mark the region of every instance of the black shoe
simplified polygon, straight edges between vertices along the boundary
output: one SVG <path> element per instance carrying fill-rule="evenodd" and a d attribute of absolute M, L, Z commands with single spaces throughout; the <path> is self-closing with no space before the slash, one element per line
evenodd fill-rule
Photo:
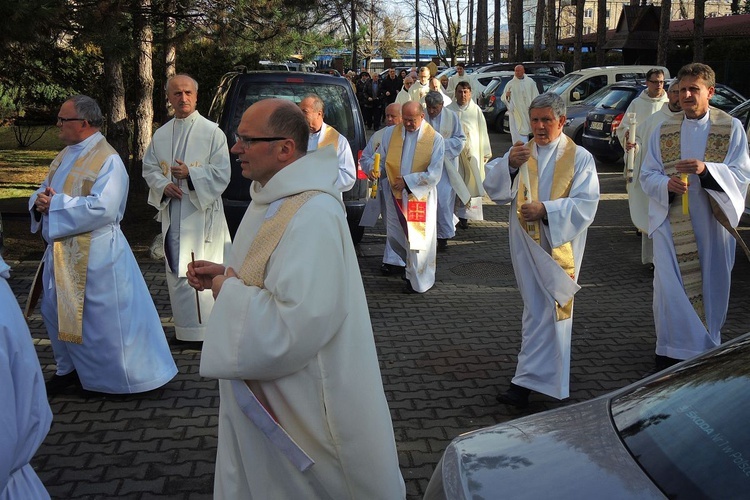
<path fill-rule="evenodd" d="M 506 392 L 499 394 L 496 398 L 499 403 L 513 406 L 520 409 L 528 408 L 529 403 L 528 399 L 531 391 L 528 389 L 511 383 L 509 388 Z"/>
<path fill-rule="evenodd" d="M 416 294 L 421 293 L 414 289 L 409 281 L 406 281 L 406 282 L 403 289 L 403 293 L 406 294 Z"/>
<path fill-rule="evenodd" d="M 60 375 L 54 374 L 49 380 L 45 382 L 46 391 L 48 396 L 53 396 L 58 394 L 67 388 L 73 386 L 81 388 L 81 384 L 78 376 L 76 370 L 64 375 Z"/>
<path fill-rule="evenodd" d="M 403 276 L 405 272 L 405 266 L 399 266 L 383 263 L 381 266 L 381 274 L 385 276 L 395 275 L 399 275 Z"/>
<path fill-rule="evenodd" d="M 469 226 L 468 221 L 467 219 L 463 218 L 459 218 L 458 227 L 458 228 L 463 229 L 468 229 Z"/>
<path fill-rule="evenodd" d="M 437 241 L 437 252 L 440 253 L 447 251 L 448 247 L 447 239 L 442 238 L 438 238 Z"/>
<path fill-rule="evenodd" d="M 655 372 L 658 372 L 670 367 L 682 361 L 680 360 L 661 355 L 655 355 Z"/>

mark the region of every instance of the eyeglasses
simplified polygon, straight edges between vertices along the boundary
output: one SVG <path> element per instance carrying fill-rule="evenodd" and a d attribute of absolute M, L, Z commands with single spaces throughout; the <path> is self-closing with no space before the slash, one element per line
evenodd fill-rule
<path fill-rule="evenodd" d="M 86 121 L 86 119 L 80 118 L 65 118 L 58 116 L 57 118 L 57 122 L 59 123 L 63 123 L 73 121 Z"/>
<path fill-rule="evenodd" d="M 648 80 L 648 82 L 653 84 L 660 85 L 664 85 L 665 83 L 665 81 L 663 80 Z"/>
<path fill-rule="evenodd" d="M 282 140 L 286 140 L 289 138 L 283 137 L 242 137 L 235 133 L 234 137 L 236 143 L 240 144 L 243 148 L 247 148 L 251 147 L 253 143 L 262 142 L 272 142 Z"/>

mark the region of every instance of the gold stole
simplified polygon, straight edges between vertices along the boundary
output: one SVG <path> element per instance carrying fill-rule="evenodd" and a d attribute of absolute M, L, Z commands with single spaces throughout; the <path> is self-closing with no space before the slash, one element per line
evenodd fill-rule
<path fill-rule="evenodd" d="M 682 195 L 675 195 L 668 214 L 676 256 L 686 296 L 705 327 L 706 322 L 702 288 L 702 274 L 698 249 L 690 215 L 684 215 L 682 209 Z M 704 161 L 720 163 L 724 161 L 728 153 L 732 126 L 732 120 L 729 115 L 715 108 L 709 108 L 709 117 L 710 125 Z M 664 122 L 661 127 L 660 140 L 661 158 L 665 174 L 669 176 L 676 175 L 675 163 L 681 159 L 681 126 L 685 114 L 681 114 Z M 709 196 L 714 216 L 726 227 L 730 227 L 725 215 L 713 199 Z"/>
<path fill-rule="evenodd" d="M 83 344 L 82 329 L 83 313 L 88 264 L 91 241 L 91 232 L 55 239 L 53 245 L 54 271 L 57 294 L 58 324 L 58 339 L 62 341 Z M 118 153 L 102 138 L 91 150 L 77 159 L 67 176 L 63 188 L 63 193 L 73 197 L 88 197 L 106 158 Z M 49 185 L 67 152 L 67 147 L 51 163 L 49 177 Z"/>
<path fill-rule="evenodd" d="M 386 170 L 392 193 L 396 200 L 402 200 L 402 192 L 393 188 L 393 183 L 397 177 L 401 177 L 401 167 L 404 138 L 401 133 L 404 129 L 403 124 L 398 124 L 394 126 L 389 144 L 386 159 Z M 425 122 L 422 136 L 417 141 L 411 167 L 411 173 L 426 172 L 430 163 L 436 130 Z M 412 204 L 414 210 L 409 210 L 404 214 L 408 225 L 424 237 L 426 233 L 426 213 L 424 213 L 427 197 L 423 200 L 418 200 L 413 194 L 408 193 L 408 202 Z"/>
<path fill-rule="evenodd" d="M 331 145 L 336 149 L 337 149 L 339 137 L 340 135 L 338 131 L 327 124 L 326 128 L 326 132 L 323 137 L 319 139 L 317 149 L 321 149 L 326 146 Z"/>
<path fill-rule="evenodd" d="M 256 286 L 264 289 L 265 271 L 269 260 L 291 220 L 304 203 L 313 197 L 324 192 L 314 190 L 300 193 L 286 198 L 274 215 L 264 220 L 251 244 L 237 276 L 248 286 Z"/>
<path fill-rule="evenodd" d="M 562 155 L 558 159 L 553 158 L 550 160 L 555 162 L 550 196 L 550 200 L 568 197 L 571 187 L 574 173 L 576 144 L 572 141 L 561 136 L 561 143 L 557 146 L 565 148 Z M 521 226 L 537 244 L 541 244 L 541 233 L 538 220 L 534 225 L 526 223 L 521 215 L 520 209 L 525 199 L 524 191 L 529 188 L 532 200 L 539 200 L 538 191 L 538 184 L 539 176 L 537 159 L 531 156 L 527 162 L 530 186 L 525 186 L 519 173 L 518 177 L 518 186 L 516 203 L 517 207 L 517 216 Z M 575 281 L 575 265 L 571 241 L 551 249 L 551 258 Z M 573 298 L 568 303 L 563 305 L 556 303 L 557 322 L 572 317 Z M 533 148 L 534 141 L 530 140 L 528 146 Z"/>

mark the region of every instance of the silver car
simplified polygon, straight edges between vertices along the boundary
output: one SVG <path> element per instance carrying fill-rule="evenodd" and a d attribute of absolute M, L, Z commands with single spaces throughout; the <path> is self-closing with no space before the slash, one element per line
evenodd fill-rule
<path fill-rule="evenodd" d="M 750 498 L 750 332 L 693 359 L 683 362 L 620 390 L 589 401 L 529 416 L 459 436 L 449 444 L 428 485 L 424 500 L 495 498 L 530 499 L 603 499 L 697 498 L 733 499 Z"/>

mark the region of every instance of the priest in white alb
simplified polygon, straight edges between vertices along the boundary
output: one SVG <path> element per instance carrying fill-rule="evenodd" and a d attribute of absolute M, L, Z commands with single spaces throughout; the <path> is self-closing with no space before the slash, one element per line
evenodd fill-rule
<path fill-rule="evenodd" d="M 336 149 L 339 168 L 336 184 L 340 192 L 346 192 L 352 188 L 357 178 L 357 171 L 350 145 L 346 137 L 324 121 L 324 101 L 316 94 L 308 94 L 300 101 L 299 106 L 303 112 L 309 125 L 310 135 L 307 150 L 312 151 L 331 145 Z"/>
<path fill-rule="evenodd" d="M 56 372 L 45 384 L 50 397 L 71 386 L 79 386 L 86 390 L 114 394 L 140 393 L 158 388 L 170 381 L 177 372 L 158 314 L 139 266 L 120 227 L 125 211 L 129 188 L 129 177 L 121 158 L 100 132 L 104 119 L 98 104 L 88 96 L 75 96 L 61 105 L 58 117 L 59 139 L 68 146 L 53 160 L 47 177 L 29 199 L 32 232 L 41 231 L 47 246 L 42 260 L 43 270 L 38 276 L 42 292 L 41 311 L 55 358 Z"/>
<path fill-rule="evenodd" d="M 161 222 L 166 274 L 176 339 L 185 342 L 203 341 L 205 333 L 204 318 L 208 317 L 213 306 L 213 298 L 209 292 L 200 292 L 196 301 L 196 291 L 190 287 L 186 278 L 187 265 L 194 259 L 222 261 L 232 245 L 224 213 L 221 195 L 229 183 L 231 171 L 228 146 L 225 135 L 217 124 L 206 119 L 196 110 L 198 85 L 191 76 L 181 74 L 170 77 L 166 86 L 167 98 L 175 112 L 175 117 L 157 130 L 144 156 L 143 163 L 143 176 L 149 187 L 148 203 L 158 210 L 157 219 Z"/>
<path fill-rule="evenodd" d="M 0 433 L 0 498 L 9 500 L 20 499 L 50 499 L 49 495 L 33 468 L 29 463 L 49 431 L 52 421 L 52 413 L 48 402 L 41 370 L 30 332 L 14 294 L 7 282 L 10 276 L 9 267 L 0 255 L 0 382 L 0 421 L 3 429 Z"/>
<path fill-rule="evenodd" d="M 381 157 L 385 159 L 385 167 L 390 185 L 394 210 L 387 210 L 386 230 L 388 239 L 392 247 L 406 263 L 406 280 L 405 293 L 424 293 L 434 285 L 436 268 L 436 241 L 437 185 L 443 173 L 444 140 L 441 135 L 425 121 L 422 105 L 417 101 L 410 101 L 402 106 L 402 124 L 387 128 L 383 136 Z"/>
<path fill-rule="evenodd" d="M 266 99 L 249 106 L 241 119 L 232 151 L 238 155 L 243 175 L 253 180 L 250 188 L 252 200 L 239 227 L 227 265 L 198 260 L 188 273 L 193 287 L 213 290 L 217 301 L 209 319 L 201 359 L 201 376 L 219 379 L 220 408 L 214 498 L 218 500 L 257 499 L 358 499 L 388 500 L 405 498 L 405 489 L 399 466 L 390 414 L 383 387 L 364 288 L 336 180 L 338 167 L 333 146 L 306 153 L 309 129 L 301 110 L 287 99 Z"/>
<path fill-rule="evenodd" d="M 570 357 L 574 296 L 580 288 L 578 282 L 588 228 L 594 220 L 599 199 L 599 183 L 593 156 L 562 133 L 566 109 L 561 97 L 553 93 L 545 93 L 532 100 L 529 112 L 534 139 L 525 144 L 515 144 L 505 156 L 489 163 L 484 184 L 491 199 L 499 203 L 510 203 L 509 234 L 510 253 L 519 290 L 524 303 L 520 350 L 515 374 L 507 391 L 498 395 L 498 402 L 522 408 L 527 406 L 530 393 L 534 391 L 562 400 L 569 396 Z"/>
<path fill-rule="evenodd" d="M 514 69 L 514 77 L 507 83 L 501 96 L 501 101 L 506 104 L 512 143 L 523 142 L 527 142 L 531 131 L 528 112 L 530 104 L 535 97 L 539 95 L 538 89 L 535 81 L 525 74 L 524 66 L 519 64 Z"/>
<path fill-rule="evenodd" d="M 641 263 L 653 266 L 653 242 L 648 236 L 648 214 L 649 200 L 640 183 L 640 176 L 641 166 L 647 152 L 649 139 L 664 121 L 680 112 L 678 80 L 674 79 L 667 92 L 668 102 L 663 103 L 660 109 L 643 120 L 637 122 L 635 138 L 634 143 L 629 133 L 624 136 L 628 138 L 624 147 L 626 154 L 626 173 L 629 210 L 632 222 L 641 233 Z M 633 165 L 632 180 L 627 171 L 627 153 L 633 148 Z"/>
<path fill-rule="evenodd" d="M 654 289 L 653 308 L 656 331 L 656 368 L 661 369 L 704 352 L 721 344 L 721 330 L 727 314 L 737 235 L 736 227 L 745 208 L 745 198 L 750 177 L 750 160 L 746 134 L 739 120 L 718 109 L 708 106 L 715 89 L 715 73 L 709 66 L 699 63 L 685 65 L 678 73 L 680 101 L 683 112 L 667 120 L 651 135 L 640 175 L 641 184 L 649 199 L 649 233 L 654 245 Z"/>
<path fill-rule="evenodd" d="M 466 81 L 459 81 L 455 87 L 454 101 L 447 108 L 457 114 L 461 123 L 462 129 L 466 137 L 464 149 L 459 156 L 458 162 L 459 170 L 469 191 L 472 198 L 480 198 L 484 196 L 485 191 L 482 185 L 485 175 L 484 165 L 492 156 L 491 147 L 485 118 L 479 106 L 473 101 L 471 84 Z M 462 229 L 468 228 L 468 216 L 465 203 L 459 203 L 456 213 L 459 219 L 458 227 Z"/>
<path fill-rule="evenodd" d="M 462 203 L 468 203 L 470 199 L 470 193 L 463 179 L 458 170 L 457 159 L 464 147 L 466 139 L 461 126 L 460 121 L 454 112 L 444 107 L 444 103 L 442 93 L 431 91 L 425 98 L 427 115 L 425 119 L 444 138 L 444 146 L 443 173 L 437 186 L 437 252 L 445 252 L 448 247 L 448 239 L 452 239 L 455 235 L 456 218 L 454 214 L 455 201 L 457 194 Z"/>

